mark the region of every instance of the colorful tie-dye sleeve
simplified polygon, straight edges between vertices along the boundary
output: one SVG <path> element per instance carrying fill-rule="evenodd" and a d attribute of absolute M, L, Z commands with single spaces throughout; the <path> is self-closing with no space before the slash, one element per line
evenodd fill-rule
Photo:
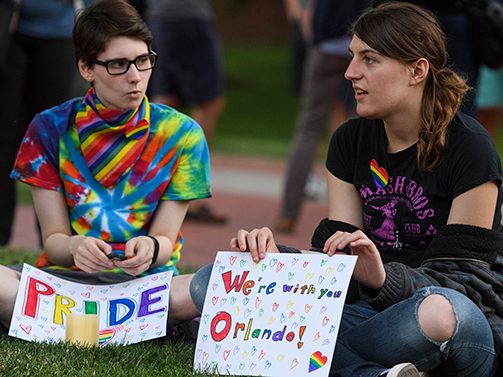
<path fill-rule="evenodd" d="M 48 123 L 51 119 L 38 114 L 31 123 L 21 143 L 13 169 L 11 173 L 11 178 L 35 186 L 51 190 L 62 191 L 62 184 L 59 175 L 57 160 L 57 147 L 59 139 L 55 127 L 48 127 Z"/>
<path fill-rule="evenodd" d="M 188 117 L 185 122 L 186 133 L 181 146 L 182 152 L 179 161 L 170 183 L 167 188 L 162 198 L 164 200 L 189 200 L 206 198 L 211 197 L 210 176 L 210 163 L 208 146 L 201 127 Z"/>

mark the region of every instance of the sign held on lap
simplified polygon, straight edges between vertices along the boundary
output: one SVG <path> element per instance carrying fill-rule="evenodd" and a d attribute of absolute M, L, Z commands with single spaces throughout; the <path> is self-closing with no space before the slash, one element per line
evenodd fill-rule
<path fill-rule="evenodd" d="M 99 316 L 99 345 L 104 346 L 108 344 L 132 344 L 166 335 L 170 284 L 171 286 L 172 272 L 163 272 L 131 280 L 123 283 L 108 285 L 89 285 L 72 282 L 47 273 L 28 264 L 24 264 L 12 319 L 8 335 L 30 341 L 51 342 L 64 341 L 66 325 L 71 314 L 80 315 L 93 314 Z"/>
<path fill-rule="evenodd" d="M 254 264 L 250 254 L 220 251 L 215 259 L 202 314 L 194 360 L 194 370 L 216 372 L 222 374 L 276 376 L 288 373 L 289 377 L 310 375 L 317 376 L 328 376 L 343 307 L 349 283 L 356 261 L 356 256 L 338 255 L 332 257 L 322 254 L 267 254 L 266 259 Z"/>

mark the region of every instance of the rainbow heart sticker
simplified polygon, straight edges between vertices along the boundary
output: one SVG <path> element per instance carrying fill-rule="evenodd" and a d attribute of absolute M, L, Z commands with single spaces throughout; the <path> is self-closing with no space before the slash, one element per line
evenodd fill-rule
<path fill-rule="evenodd" d="M 110 328 L 106 328 L 106 329 L 99 330 L 99 346 L 102 347 L 106 346 L 109 342 L 110 343 L 117 333 L 124 329 L 125 325 L 121 325 Z"/>
<path fill-rule="evenodd" d="M 308 372 L 312 372 L 322 367 L 326 364 L 327 360 L 327 357 L 322 355 L 321 351 L 317 351 L 311 355 L 309 365 Z"/>
<path fill-rule="evenodd" d="M 379 166 L 376 160 L 372 159 L 370 163 L 370 167 L 373 178 L 375 183 L 377 187 L 382 188 L 386 187 L 388 183 L 388 174 L 384 167 L 379 167 Z"/>

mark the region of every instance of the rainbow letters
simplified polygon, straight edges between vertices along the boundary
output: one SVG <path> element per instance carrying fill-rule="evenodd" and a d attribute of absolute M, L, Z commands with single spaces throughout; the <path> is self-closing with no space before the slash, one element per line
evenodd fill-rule
<path fill-rule="evenodd" d="M 164 272 L 113 285 L 87 285 L 71 282 L 57 277 L 29 265 L 25 264 L 23 270 L 10 328 L 9 335 L 31 341 L 59 342 L 65 339 L 65 318 L 69 313 L 88 314 L 98 314 L 100 319 L 99 343 L 101 347 L 108 344 L 131 344 L 164 336 L 166 332 L 170 288 L 172 272 Z"/>

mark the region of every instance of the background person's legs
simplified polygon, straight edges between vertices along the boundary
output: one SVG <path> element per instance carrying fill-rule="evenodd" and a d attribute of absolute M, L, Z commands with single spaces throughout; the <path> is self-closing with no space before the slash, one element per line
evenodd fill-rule
<path fill-rule="evenodd" d="M 10 47 L 8 54 L 9 58 L 5 67 L 0 67 L 0 151 L 0 245 L 4 245 L 8 243 L 11 235 L 11 229 L 13 224 L 16 198 L 16 186 L 14 181 L 10 179 L 10 173 L 12 169 L 17 152 L 18 146 L 21 140 L 25 128 L 19 122 L 19 115 L 25 77 L 26 63 L 27 58 L 23 48 L 17 37 Z"/>
<path fill-rule="evenodd" d="M 182 22 L 164 22 L 158 19 L 147 20 L 155 37 L 153 48 L 158 52 L 159 58 L 158 63 L 154 69 L 150 83 L 150 97 L 153 102 L 162 103 L 183 111 L 187 110 L 193 119 L 201 126 L 210 145 L 213 139 L 218 121 L 225 107 L 223 76 L 223 65 L 219 41 L 213 24 L 205 21 L 189 20 Z M 198 221 L 217 224 L 226 222 L 227 218 L 214 212 L 205 202 L 196 201 L 191 204 L 186 216 L 186 220 Z"/>
<path fill-rule="evenodd" d="M 21 140 L 30 122 L 37 113 L 69 99 L 74 78 L 77 73 L 75 66 L 72 39 L 47 39 L 28 37 L 17 34 L 9 55 L 8 65 L 0 74 L 0 122 L 2 129 L 0 133 L 0 192 L 1 196 L 0 205 L 0 245 L 8 242 L 10 237 L 16 202 L 15 182 L 9 178 Z"/>
<path fill-rule="evenodd" d="M 296 128 L 289 155 L 287 167 L 287 173 L 284 185 L 280 213 L 280 217 L 275 225 L 275 230 L 286 233 L 293 231 L 304 199 L 305 187 L 309 173 L 316 158 L 319 144 L 326 133 L 329 119 L 340 91 L 340 87 L 344 79 L 343 75 L 347 64 L 347 59 L 341 57 L 324 54 L 313 48 L 309 54 L 305 72 L 300 109 L 298 114 Z"/>
<path fill-rule="evenodd" d="M 192 118 L 201 125 L 205 134 L 207 140 L 210 146 L 213 140 L 217 123 L 222 113 L 225 108 L 225 97 L 220 96 L 211 99 L 203 103 L 199 104 L 192 109 L 191 114 Z"/>

